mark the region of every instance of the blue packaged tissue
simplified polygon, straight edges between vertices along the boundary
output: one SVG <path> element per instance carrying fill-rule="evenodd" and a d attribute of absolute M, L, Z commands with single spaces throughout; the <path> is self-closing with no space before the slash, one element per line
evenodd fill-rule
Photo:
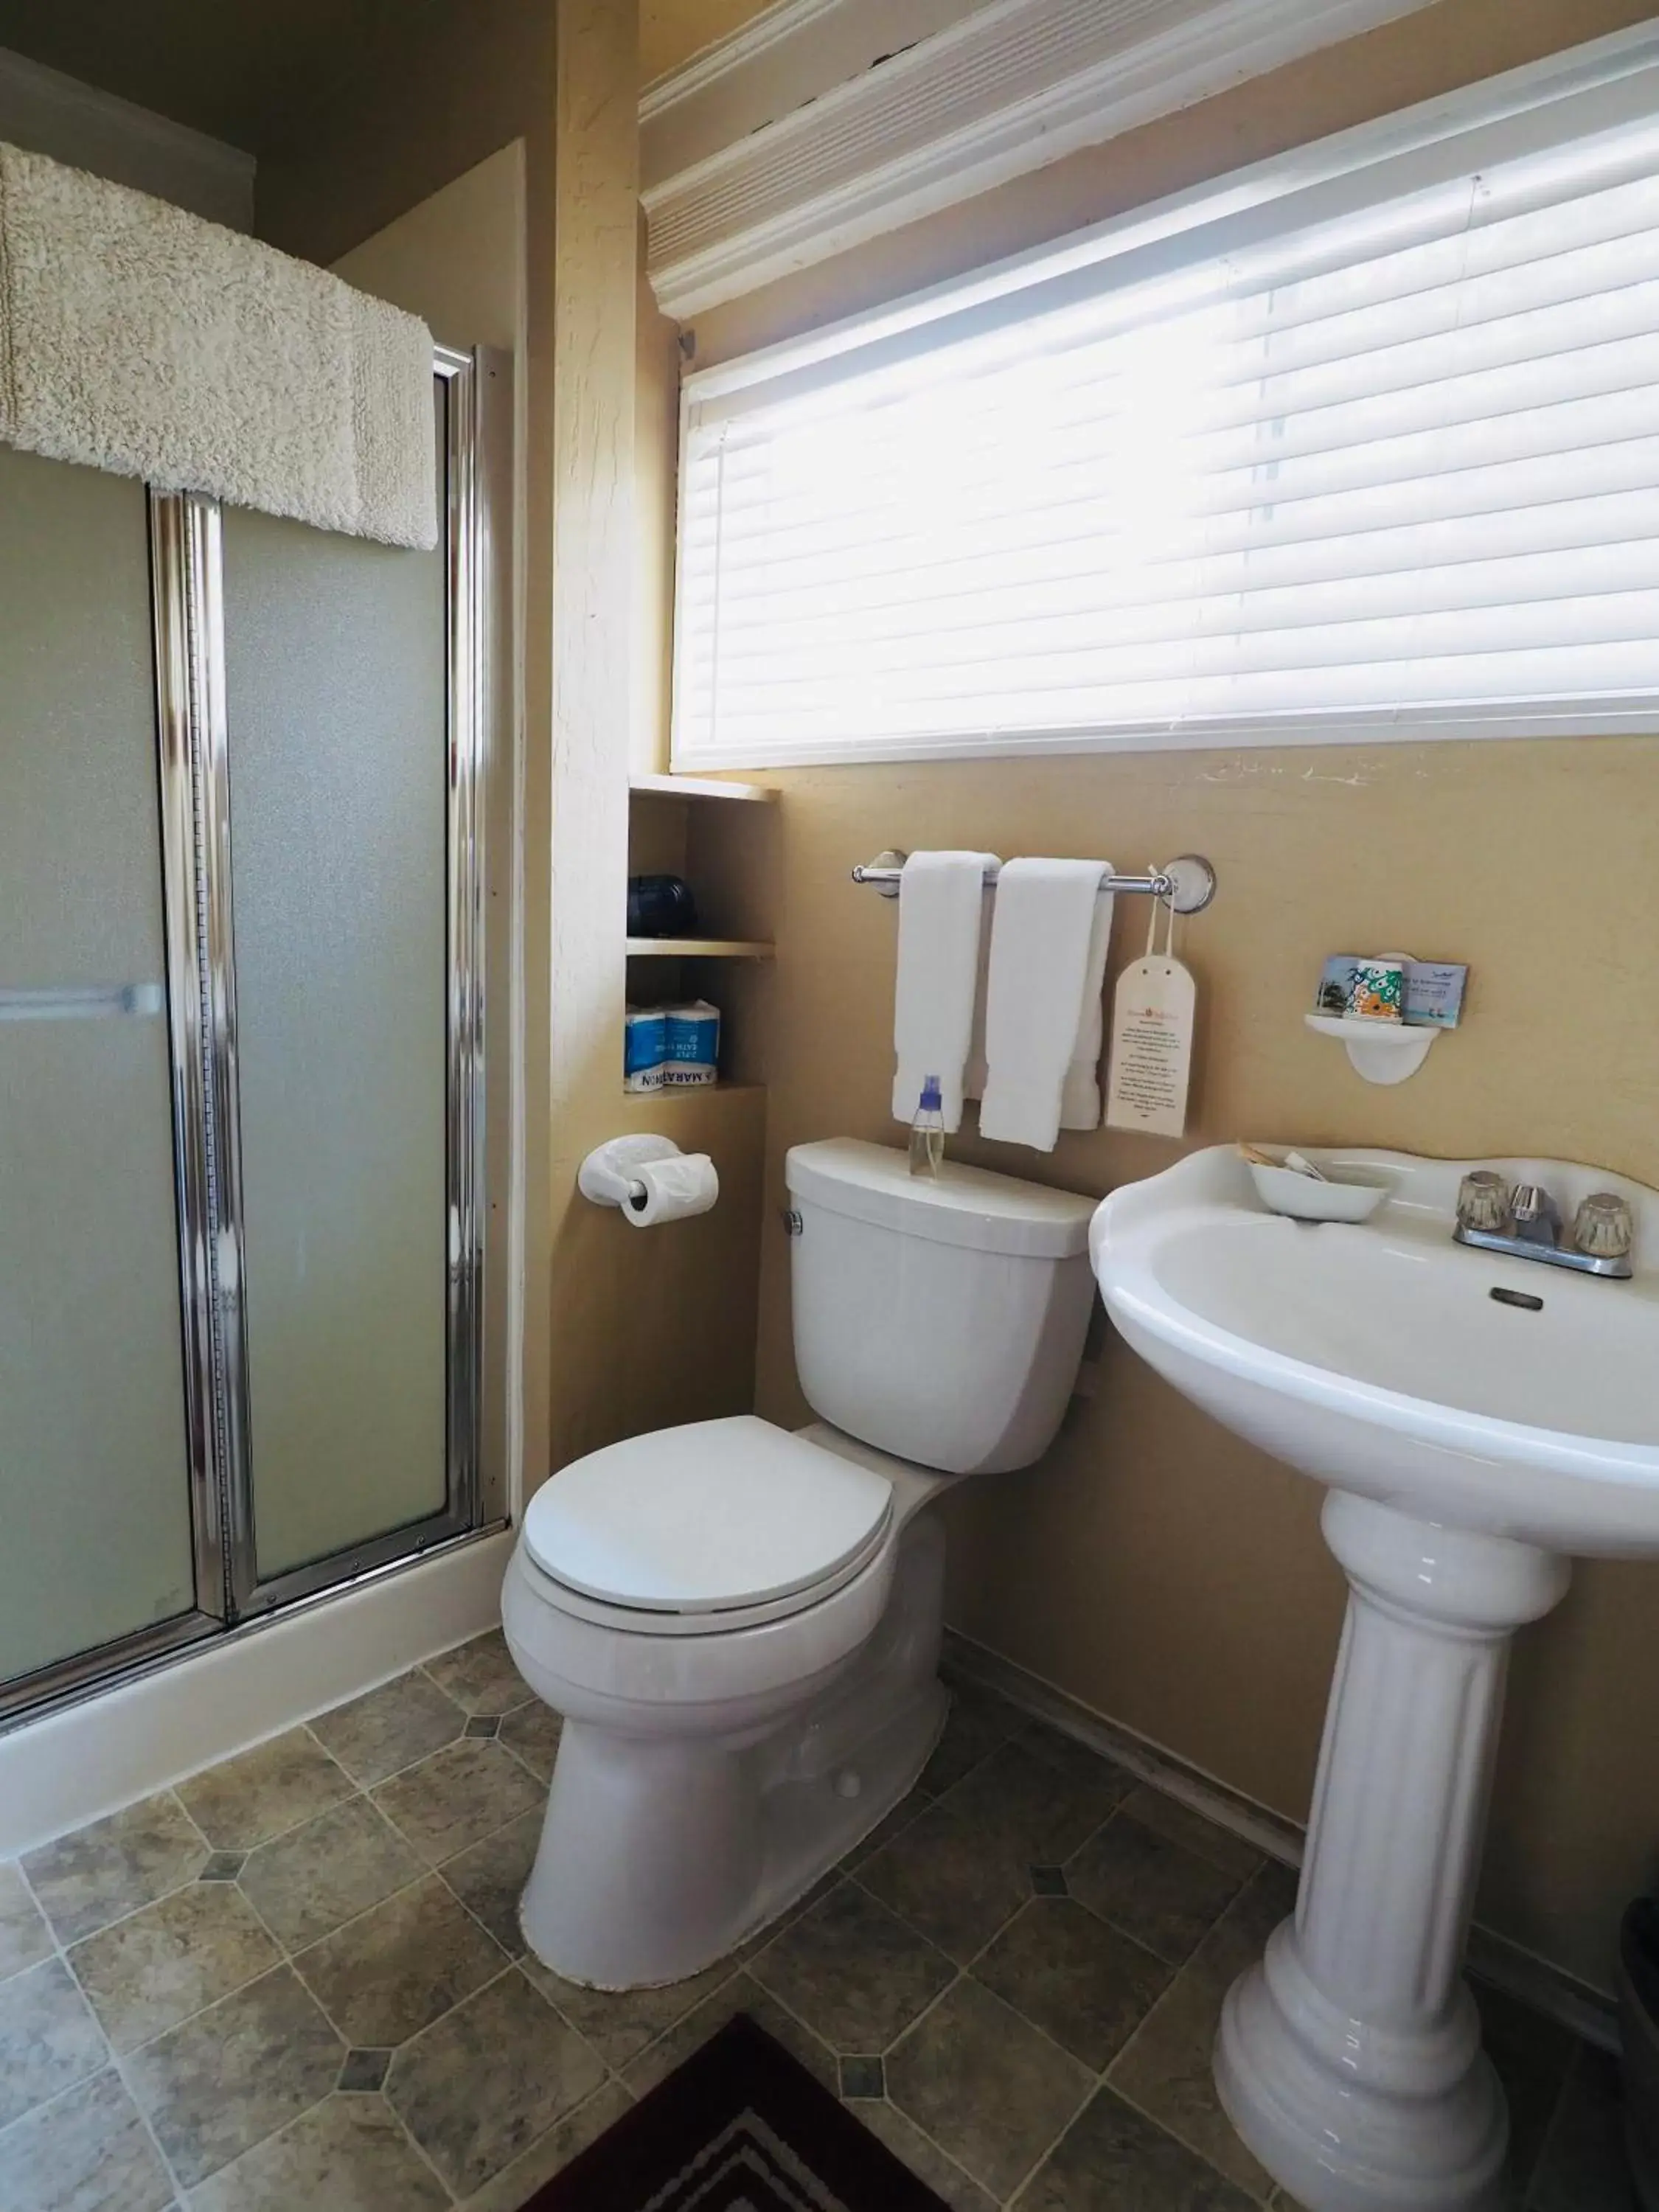
<path fill-rule="evenodd" d="M 665 1087 L 667 1053 L 667 1010 L 628 1008 L 625 1013 L 624 1040 L 624 1090 L 632 1092 L 647 1092 Z"/>
<path fill-rule="evenodd" d="M 663 1062 L 665 1088 L 712 1085 L 717 1080 L 720 1019 L 720 1011 L 706 1001 L 700 1000 L 665 1009 L 665 1033 Z"/>

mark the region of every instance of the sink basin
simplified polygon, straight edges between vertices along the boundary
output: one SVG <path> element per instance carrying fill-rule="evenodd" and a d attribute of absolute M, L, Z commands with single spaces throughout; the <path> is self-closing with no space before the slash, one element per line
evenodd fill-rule
<path fill-rule="evenodd" d="M 1103 1200 L 1091 1224 L 1091 1255 L 1108 1310 L 1126 1340 L 1176 1389 L 1233 1431 L 1328 1486 L 1322 1528 L 1351 1585 L 1312 1803 L 1297 1910 L 1228 1995 L 1214 2055 L 1218 2090 L 1234 2125 L 1267 2168 L 1310 2212 L 1495 2212 L 1503 2203 L 1507 2112 L 1461 1972 L 1511 1637 L 1565 1593 L 1571 1554 L 1659 1556 L 1659 1194 L 1602 1171 L 1547 1160 L 1439 1162 L 1378 1151 L 1310 1152 L 1316 1164 L 1387 1181 L 1389 1194 L 1364 1224 L 1302 1224 L 1265 1210 L 1243 1160 L 1229 1146 L 1200 1152 Z M 1462 1174 L 1478 1165 L 1549 1188 L 1566 1219 L 1591 1189 L 1613 1189 L 1629 1200 L 1636 1223 L 1635 1273 L 1627 1282 L 1595 1278 L 1453 1243 L 1455 1200 Z"/>
<path fill-rule="evenodd" d="M 1384 1152 L 1316 1152 L 1316 1164 L 1388 1179 L 1390 1194 L 1364 1224 L 1303 1224 L 1266 1212 L 1257 1199 L 1247 1164 L 1231 1146 L 1194 1153 L 1164 1175 L 1117 1190 L 1096 1212 L 1090 1246 L 1105 1301 L 1120 1330 L 1151 1365 L 1227 1426 L 1316 1478 L 1445 1521 L 1575 1553 L 1659 1555 L 1659 1411 L 1651 1379 L 1659 1340 L 1659 1196 L 1605 1172 L 1544 1161 L 1438 1162 Z M 1591 1279 L 1451 1242 L 1458 1182 L 1471 1166 L 1496 1166 L 1509 1180 L 1544 1182 L 1567 1218 L 1591 1189 L 1613 1189 L 1630 1200 L 1637 1221 L 1636 1274 L 1628 1283 Z M 1541 1310 L 1492 1299 L 1492 1290 L 1542 1301 Z"/>

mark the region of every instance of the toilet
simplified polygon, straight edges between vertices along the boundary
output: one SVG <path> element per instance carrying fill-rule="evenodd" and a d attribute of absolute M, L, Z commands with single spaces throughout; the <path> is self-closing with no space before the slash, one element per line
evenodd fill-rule
<path fill-rule="evenodd" d="M 629 1438 L 562 1468 L 532 1499 L 506 1576 L 502 1624 L 514 1659 L 532 1691 L 565 1718 L 544 1830 L 520 1913 L 529 1948 L 562 1978 L 610 1990 L 672 1983 L 721 1959 L 805 1892 L 910 1790 L 939 1735 L 949 1699 L 936 1674 L 942 1629 L 943 1532 L 929 1503 L 959 1479 L 1028 1467 L 1052 1442 L 1074 1383 L 1095 1291 L 1085 1243 L 1096 1200 L 948 1162 L 935 1178 L 910 1176 L 905 1154 L 877 1144 L 834 1139 L 788 1152 L 793 1341 L 801 1389 L 819 1420 L 793 1433 L 751 1415 L 690 1424 Z"/>

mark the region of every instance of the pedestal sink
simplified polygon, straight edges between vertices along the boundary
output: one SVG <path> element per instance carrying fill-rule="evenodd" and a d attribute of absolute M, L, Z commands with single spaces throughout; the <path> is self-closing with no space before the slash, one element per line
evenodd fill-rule
<path fill-rule="evenodd" d="M 1231 2119 L 1264 2165 L 1311 2212 L 1486 2212 L 1499 2204 L 1508 2117 L 1461 1971 L 1511 1636 L 1557 1603 L 1569 1583 L 1568 1554 L 1659 1557 L 1659 1194 L 1601 1171 L 1546 1161 L 1437 1162 L 1376 1151 L 1310 1152 L 1318 1164 L 1387 1180 L 1390 1194 L 1364 1225 L 1304 1224 L 1264 1212 L 1243 1162 L 1231 1147 L 1207 1150 L 1107 1198 L 1093 1218 L 1090 1249 L 1105 1302 L 1121 1334 L 1170 1383 L 1226 1426 L 1328 1486 L 1322 1527 L 1351 1587 L 1325 1728 L 1297 1910 L 1228 1996 L 1214 2059 L 1218 2091 Z M 1620 1191 L 1636 1218 L 1635 1276 L 1628 1282 L 1595 1279 L 1452 1243 L 1456 1188 L 1474 1165 L 1550 1188 L 1566 1218 L 1592 1188 Z"/>

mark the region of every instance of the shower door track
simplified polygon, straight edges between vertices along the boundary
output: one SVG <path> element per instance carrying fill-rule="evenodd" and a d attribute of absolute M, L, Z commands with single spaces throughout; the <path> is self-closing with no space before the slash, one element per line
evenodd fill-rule
<path fill-rule="evenodd" d="M 163 884 L 186 1440 L 193 1535 L 193 1609 L 0 1685 L 0 1728 L 88 1695 L 270 1618 L 490 1532 L 501 1525 L 501 1471 L 481 1467 L 485 1195 L 485 778 L 493 722 L 490 544 L 485 493 L 486 413 L 498 419 L 507 387 L 498 363 L 487 376 L 474 354 L 434 349 L 434 380 L 444 402 L 447 725 L 447 1497 L 440 1511 L 264 1579 L 257 1561 L 248 1408 L 231 847 L 230 761 L 222 597 L 222 534 L 218 502 L 198 494 L 149 494 Z"/>

